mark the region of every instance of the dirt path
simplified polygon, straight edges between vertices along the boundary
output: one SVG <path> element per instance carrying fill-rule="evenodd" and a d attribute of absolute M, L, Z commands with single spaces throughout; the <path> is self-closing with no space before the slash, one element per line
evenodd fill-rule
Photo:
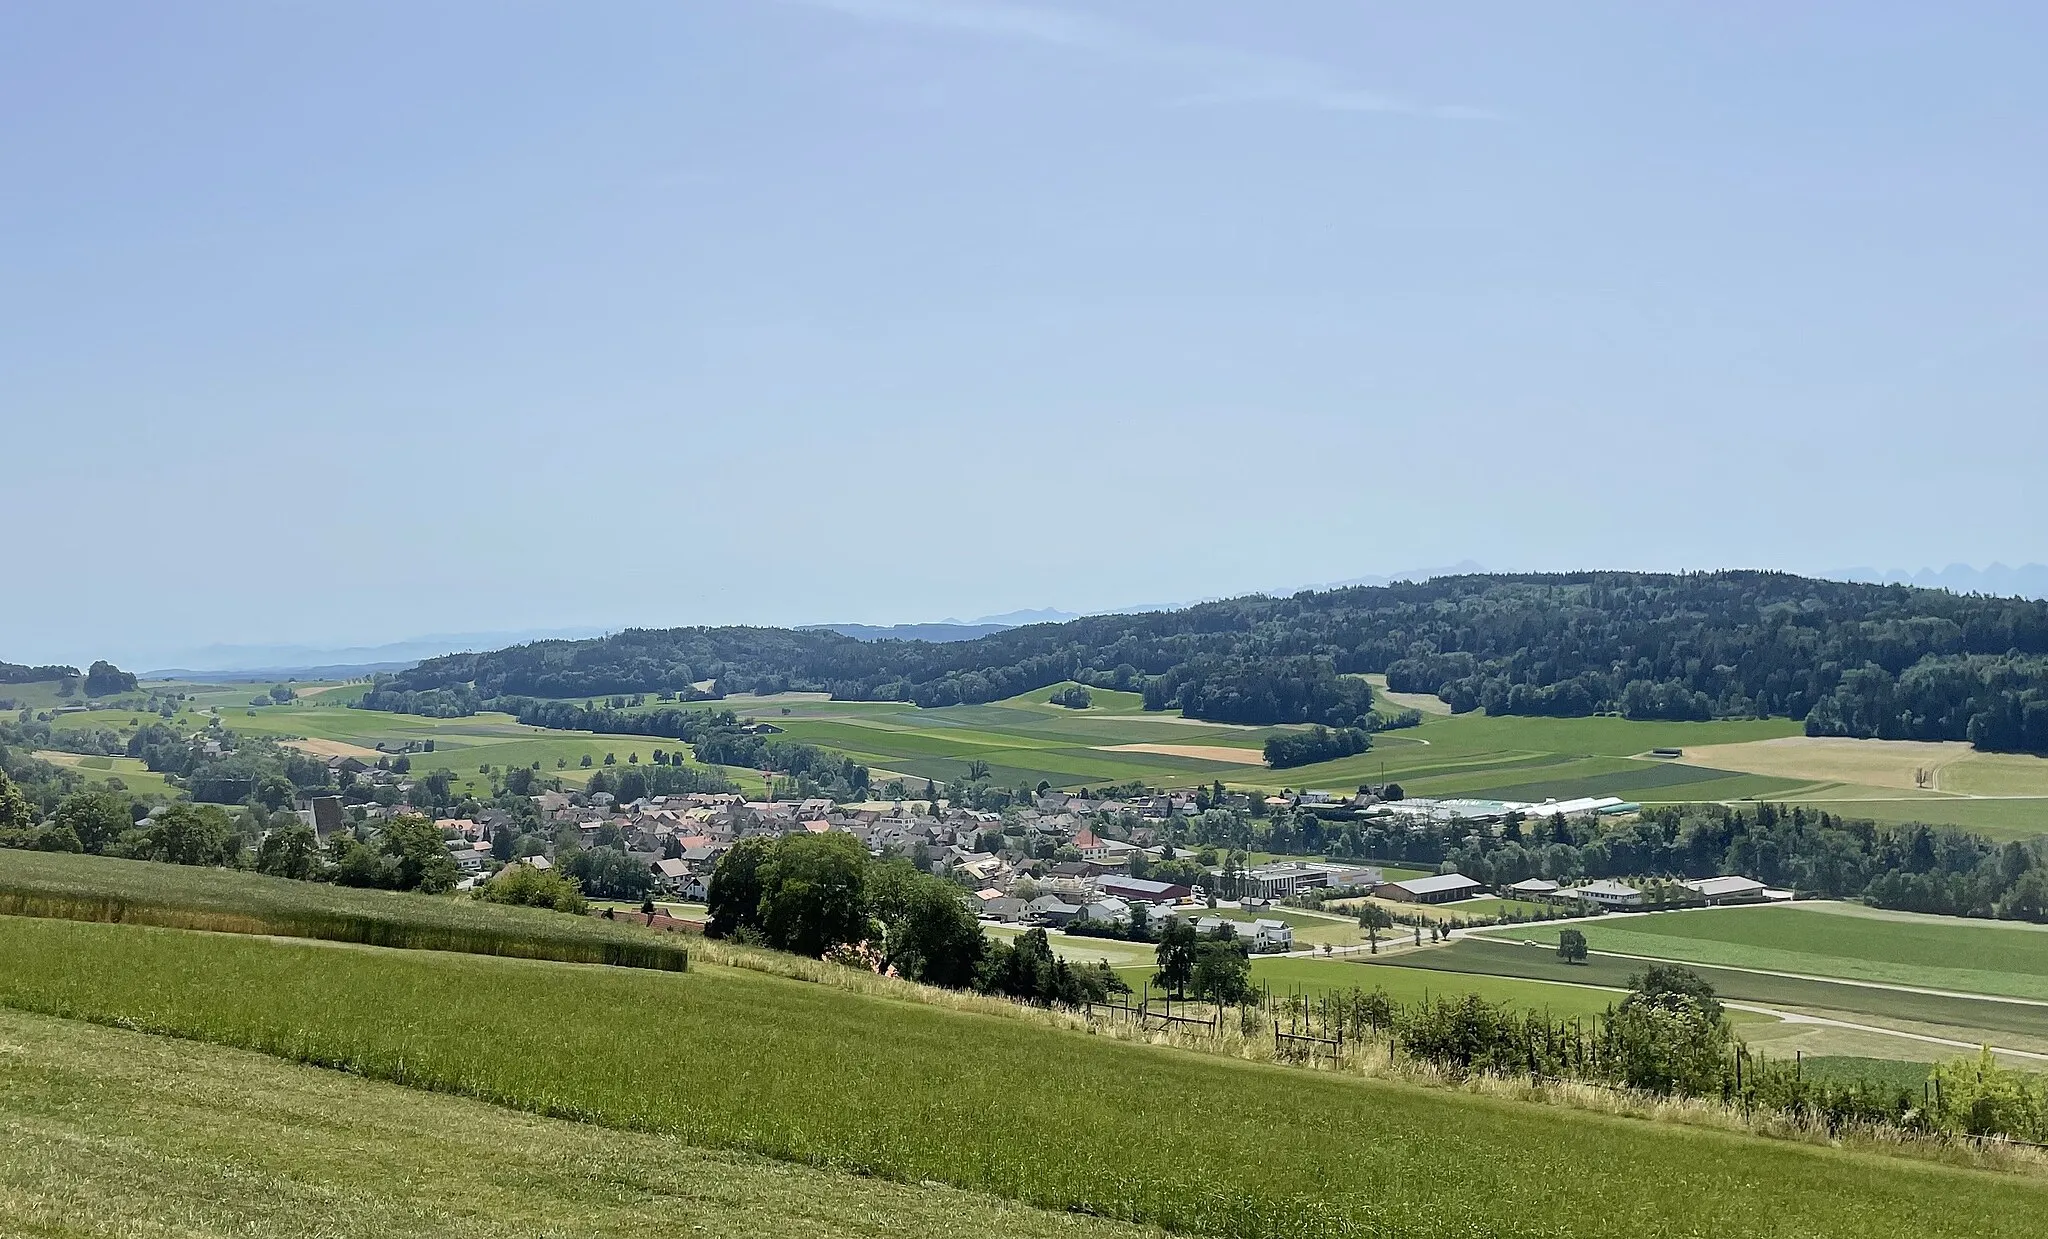
<path fill-rule="evenodd" d="M 1213 745 L 1184 745 L 1149 743 L 1133 743 L 1111 746 L 1093 746 L 1095 751 L 1114 752 L 1132 752 L 1182 757 L 1197 760 L 1243 765 L 1264 766 L 1264 759 L 1259 750 Z"/>
<path fill-rule="evenodd" d="M 1983 1047 L 1983 1043 L 1911 1032 L 1740 1002 L 1725 1002 L 1726 1008 L 1768 1016 L 1788 1024 L 1826 1027 L 1896 1038 L 1968 1051 L 1976 1051 Z M 2005 1055 L 2048 1063 L 2048 1053 L 2011 1048 L 1993 1044 L 1987 1047 L 1996 1055 Z"/>
<path fill-rule="evenodd" d="M 371 762 L 391 755 L 375 749 L 342 741 L 326 739 L 282 739 L 277 742 L 282 746 L 291 747 L 315 756 L 326 757 L 352 757 Z"/>

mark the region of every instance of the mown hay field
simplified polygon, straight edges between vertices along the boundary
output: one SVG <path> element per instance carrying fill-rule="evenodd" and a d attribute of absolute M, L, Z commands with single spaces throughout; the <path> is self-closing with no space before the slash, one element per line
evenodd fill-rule
<path fill-rule="evenodd" d="M 2048 1188 L 2043 1180 L 1249 1063 L 1090 1037 L 1001 1016 L 889 1001 L 717 966 L 675 975 L 416 952 L 357 951 L 174 930 L 0 918 L 0 1005 L 225 1044 L 527 1110 L 900 1182 L 947 1184 L 1037 1205 L 1221 1236 L 1535 1236 L 1864 1235 L 1881 1232 L 1994 1239 L 2036 1235 Z"/>
<path fill-rule="evenodd" d="M 2048 926 L 1883 912 L 1847 903 L 1812 903 L 1615 916 L 1580 925 L 1591 950 L 1712 965 L 2048 1001 Z M 1490 936 L 1555 944 L 1558 927 L 1534 924 L 1487 931 Z M 2040 1008 L 2044 1024 L 2048 1024 L 2048 1008 Z"/>
<path fill-rule="evenodd" d="M 1689 964 L 1726 1000 L 1808 1012 L 1882 1025 L 1895 1022 L 1972 1043 L 2011 1043 L 2027 1049 L 2027 1039 L 2048 1033 L 2039 1007 L 1986 998 L 1959 997 Z M 1647 966 L 1639 960 L 1593 953 L 1584 964 L 1566 964 L 1549 945 L 1526 946 L 1516 942 L 1470 937 L 1448 945 L 1403 955 L 1397 962 L 1406 968 L 1501 977 L 1538 979 L 1623 988 Z M 1885 1055 L 1905 1058 L 1950 1057 L 1953 1051 L 1899 1043 L 1887 1047 Z"/>

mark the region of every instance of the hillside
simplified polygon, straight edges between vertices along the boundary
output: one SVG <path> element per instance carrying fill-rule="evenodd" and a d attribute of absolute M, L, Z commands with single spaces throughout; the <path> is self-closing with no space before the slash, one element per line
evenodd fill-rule
<path fill-rule="evenodd" d="M 1216 722 L 1362 724 L 1372 693 L 1357 676 L 1382 673 L 1391 691 L 1434 695 L 1458 712 L 1575 717 L 1617 712 L 1639 720 L 1788 716 L 1816 735 L 1972 741 L 1985 750 L 2048 750 L 2048 603 L 1753 572 L 1681 575 L 1594 572 L 1552 575 L 1476 575 L 1209 603 L 1180 610 L 1031 625 L 954 643 L 857 639 L 836 633 L 762 628 L 636 629 L 598 640 L 540 642 L 482 654 L 451 655 L 381 679 L 366 706 L 429 715 L 466 714 L 499 697 L 583 698 L 620 693 L 673 693 L 683 698 L 796 690 L 928 706 L 990 702 L 1067 680 L 1143 693 L 1146 707 Z"/>
<path fill-rule="evenodd" d="M 1880 1227 L 1931 1236 L 2028 1235 L 2044 1199 L 2043 1181 L 1680 1125 L 1644 1122 L 1499 1098 L 1221 1058 L 1063 1031 L 1046 1018 L 892 1001 L 839 988 L 713 965 L 676 975 L 431 953 L 349 949 L 135 927 L 0 918 L 0 1005 L 257 1051 L 425 1089 L 712 1149 L 858 1175 L 817 1184 L 830 1197 L 870 1180 L 980 1192 L 1056 1212 L 1084 1213 L 1216 1236 L 1527 1235 L 1869 1234 Z M 369 1124 L 360 1106 L 333 1121 Z M 82 1184 L 106 1181 L 88 1166 Z"/>

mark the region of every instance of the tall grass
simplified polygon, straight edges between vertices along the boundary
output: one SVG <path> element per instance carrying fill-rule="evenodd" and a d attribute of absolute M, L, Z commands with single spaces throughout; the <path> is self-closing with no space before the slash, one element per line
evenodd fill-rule
<path fill-rule="evenodd" d="M 318 939 L 376 946 L 678 971 L 688 968 L 688 950 L 673 938 L 620 923 L 457 898 L 333 887 L 242 873 L 99 857 L 0 850 L 0 914 Z"/>
<path fill-rule="evenodd" d="M 878 977 L 871 996 L 712 965 L 683 976 L 585 969 L 445 954 L 332 951 L 273 941 L 72 922 L 0 918 L 0 1004 L 227 1044 L 520 1108 L 906 1182 L 939 1181 L 1027 1202 L 1237 1239 L 1379 1236 L 1594 1236 L 1799 1235 L 2034 1236 L 2048 1194 L 2042 1181 L 1305 1071 L 1073 1035 L 1026 1020 L 889 1000 Z"/>

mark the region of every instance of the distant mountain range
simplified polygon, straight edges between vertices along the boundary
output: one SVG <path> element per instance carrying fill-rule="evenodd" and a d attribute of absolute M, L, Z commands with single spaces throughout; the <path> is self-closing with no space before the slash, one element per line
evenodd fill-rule
<path fill-rule="evenodd" d="M 162 661 L 178 664 L 140 673 L 143 679 L 188 679 L 198 675 L 222 679 L 317 678 L 341 678 L 407 668 L 425 659 L 456 652 L 488 650 L 545 639 L 581 639 L 604 634 L 603 628 L 587 628 L 431 634 L 386 644 L 351 646 L 273 645 L 213 645 L 175 653 Z"/>
<path fill-rule="evenodd" d="M 1033 610 L 1022 610 L 965 621 L 950 618 L 936 622 L 899 624 L 884 626 L 850 623 L 804 625 L 799 627 L 800 631 L 831 632 L 865 641 L 886 640 L 912 640 L 941 643 L 971 640 L 1018 627 L 1041 623 L 1059 623 L 1079 618 L 1080 614 L 1045 608 Z"/>
<path fill-rule="evenodd" d="M 1867 567 L 1852 568 L 1824 574 L 1837 579 L 1878 584 L 1905 584 L 1926 588 L 1942 588 L 1958 594 L 1977 593 L 1995 596 L 2048 599 L 2048 565 L 2034 563 L 2013 567 L 1995 562 L 1982 570 L 1956 563 L 1939 570 L 1923 568 L 1916 571 L 1883 570 Z"/>

